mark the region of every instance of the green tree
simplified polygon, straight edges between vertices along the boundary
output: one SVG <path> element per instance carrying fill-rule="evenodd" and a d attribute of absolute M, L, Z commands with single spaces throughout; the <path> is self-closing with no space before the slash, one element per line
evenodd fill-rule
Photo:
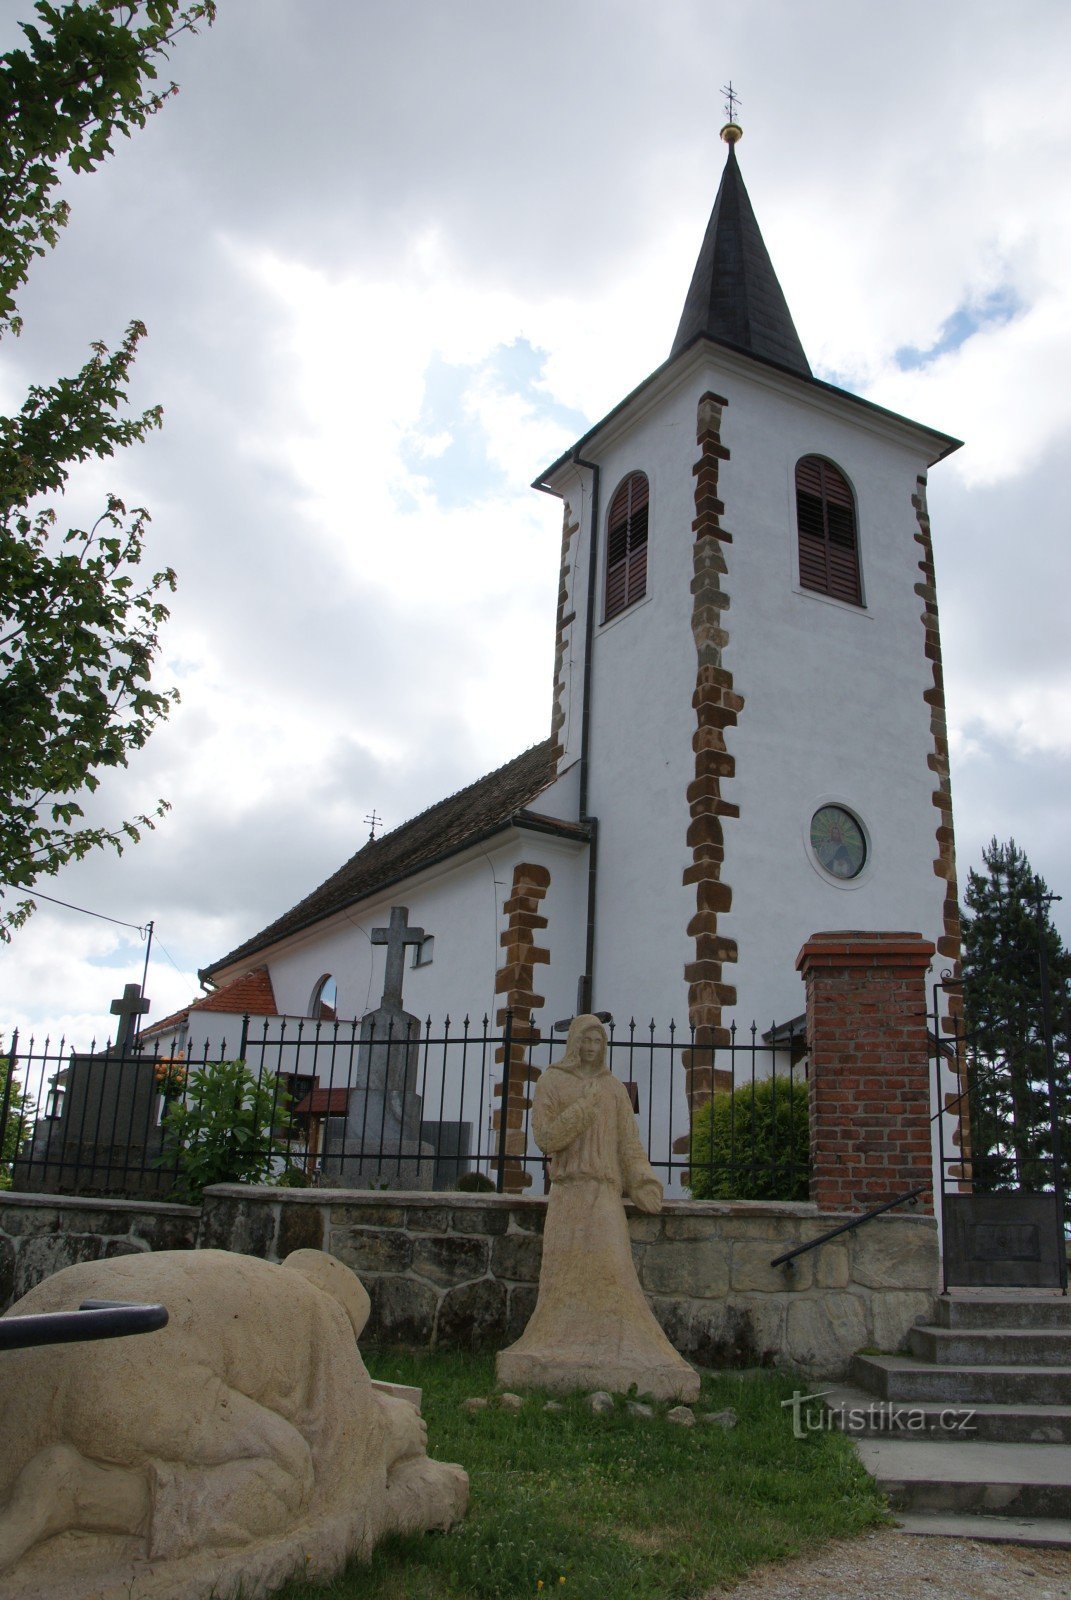
<path fill-rule="evenodd" d="M 694 1114 L 692 1126 L 689 1185 L 693 1199 L 807 1200 L 809 1189 L 809 1132 L 807 1083 L 776 1077 L 741 1086 L 733 1092 L 718 1092 Z"/>
<path fill-rule="evenodd" d="M 164 1116 L 164 1154 L 160 1165 L 176 1165 L 179 1173 L 178 1192 L 191 1203 L 199 1203 L 204 1188 L 214 1183 L 263 1183 L 270 1179 L 276 1158 L 288 1148 L 276 1133 L 288 1120 L 289 1098 L 276 1075 L 255 1076 L 242 1060 L 207 1064 L 191 1073 L 181 1098 L 167 1106 Z"/>
<path fill-rule="evenodd" d="M 21 1144 L 31 1125 L 32 1097 L 24 1092 L 12 1070 L 11 1056 L 4 1051 L 0 1040 L 0 1190 L 10 1189 L 12 1180 L 12 1166 Z"/>
<path fill-rule="evenodd" d="M 4 906 L 4 888 L 29 891 L 38 878 L 106 843 L 121 849 L 167 807 L 111 826 L 86 825 L 79 797 L 99 786 L 98 771 L 124 765 L 169 710 L 174 694 L 151 689 L 150 674 L 158 649 L 158 628 L 168 614 L 162 596 L 175 587 L 171 569 L 138 577 L 148 515 L 112 494 L 92 526 L 62 531 L 51 497 L 62 496 L 72 468 L 142 439 L 162 421 L 160 407 L 126 416 L 126 385 L 143 326 L 133 321 L 115 352 L 95 342 L 90 359 L 74 377 L 32 388 L 18 414 L 0 418 L 0 774 L 0 939 L 33 910 L 32 898 Z M 177 89 L 159 84 L 159 69 L 176 37 L 214 19 L 214 0 L 184 5 L 164 0 L 93 0 L 57 5 L 38 0 L 35 23 L 21 25 L 26 45 L 0 57 L 0 336 L 21 331 L 16 299 L 34 260 L 55 246 L 70 210 L 59 189 L 64 174 L 91 171 L 112 152 L 114 138 L 140 128 Z"/>
<path fill-rule="evenodd" d="M 969 871 L 963 929 L 964 1028 L 966 1033 L 968 1098 L 974 1182 L 982 1191 L 1012 1187 L 1035 1190 L 1052 1188 L 1053 1109 L 1063 1119 L 1064 1190 L 1071 1188 L 1071 1119 L 1069 1115 L 1068 1008 L 1071 997 L 1071 959 L 1051 918 L 1049 890 L 1013 839 L 1002 845 L 994 838 L 983 852 L 984 871 Z M 1055 1059 L 1056 1109 L 1050 1100 L 1042 964 L 1048 976 L 1049 1020 Z"/>

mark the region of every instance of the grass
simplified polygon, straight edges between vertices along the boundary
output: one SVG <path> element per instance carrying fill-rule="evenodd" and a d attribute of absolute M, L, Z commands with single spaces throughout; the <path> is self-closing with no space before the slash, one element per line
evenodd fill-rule
<path fill-rule="evenodd" d="M 421 1386 L 432 1456 L 462 1462 L 471 1477 L 471 1502 L 466 1520 L 449 1533 L 386 1540 L 368 1566 L 355 1565 L 325 1588 L 297 1580 L 280 1592 L 281 1600 L 508 1600 L 553 1592 L 567 1600 L 598 1600 L 625 1594 L 637 1600 L 688 1600 L 755 1567 L 836 1536 L 851 1535 L 885 1520 L 883 1504 L 844 1438 L 824 1431 L 793 1439 L 790 1412 L 780 1407 L 796 1385 L 784 1374 L 706 1376 L 697 1412 L 732 1406 L 740 1418 L 737 1428 L 673 1426 L 661 1415 L 650 1421 L 630 1417 L 621 1401 L 611 1416 L 592 1415 L 579 1397 L 567 1399 L 563 1415 L 544 1414 L 544 1396 L 529 1396 L 522 1412 L 460 1410 L 463 1398 L 494 1393 L 493 1357 L 384 1351 L 367 1358 L 372 1376 Z"/>

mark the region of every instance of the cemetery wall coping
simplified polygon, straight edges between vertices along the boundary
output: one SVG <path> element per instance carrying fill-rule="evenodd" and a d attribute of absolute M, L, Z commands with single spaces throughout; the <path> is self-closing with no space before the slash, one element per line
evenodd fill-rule
<path fill-rule="evenodd" d="M 852 1354 L 862 1347 L 897 1350 L 915 1321 L 933 1316 L 939 1269 L 937 1230 L 933 1216 L 888 1213 L 798 1259 L 794 1271 L 770 1267 L 771 1258 L 844 1222 L 845 1214 L 821 1210 L 813 1203 L 670 1200 L 656 1217 L 626 1206 L 637 1272 L 656 1315 L 674 1345 L 696 1364 L 708 1366 L 785 1366 L 817 1380 L 844 1376 Z M 280 1189 L 222 1184 L 206 1191 L 199 1243 L 280 1259 L 302 1245 L 326 1249 L 357 1271 L 372 1297 L 369 1339 L 424 1347 L 501 1348 L 520 1336 L 536 1302 L 546 1198 L 464 1193 Z"/>
<path fill-rule="evenodd" d="M 200 1208 L 171 1203 L 4 1192 L 0 1192 L 0 1312 L 6 1309 L 41 1280 L 72 1264 L 142 1251 L 192 1248 L 196 1245 Z"/>
<path fill-rule="evenodd" d="M 520 1335 L 536 1302 L 546 1198 L 470 1193 L 282 1189 L 264 1186 L 222 1185 L 208 1189 L 202 1209 L 173 1204 L 0 1193 L 0 1310 L 61 1266 L 146 1249 L 217 1247 L 277 1260 L 302 1247 L 325 1248 L 359 1273 L 373 1301 L 368 1340 L 414 1346 L 500 1349 Z M 896 1350 L 915 1321 L 932 1316 L 938 1285 L 938 1236 L 933 1216 L 888 1213 L 800 1258 L 792 1273 L 769 1267 L 772 1258 L 846 1220 L 811 1203 L 735 1202 L 671 1200 L 656 1217 L 626 1207 L 637 1270 L 655 1314 L 675 1347 L 699 1366 L 784 1366 L 814 1380 L 841 1377 L 852 1354 L 861 1347 Z"/>

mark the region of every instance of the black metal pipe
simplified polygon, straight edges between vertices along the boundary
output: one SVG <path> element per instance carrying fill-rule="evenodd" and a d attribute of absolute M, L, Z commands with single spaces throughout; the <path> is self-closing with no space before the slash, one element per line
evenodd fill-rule
<path fill-rule="evenodd" d="M 0 1316 L 0 1350 L 106 1339 L 150 1332 L 164 1327 L 168 1321 L 168 1312 L 163 1305 L 87 1300 L 75 1311 L 19 1316 Z"/>
<path fill-rule="evenodd" d="M 509 1100 L 511 1068 L 513 1021 L 512 1007 L 506 1006 L 502 1046 L 503 1058 L 502 1093 L 500 1099 L 500 1122 L 498 1148 L 496 1164 L 496 1191 L 499 1195 L 505 1192 L 505 1173 L 507 1153 Z"/>
<path fill-rule="evenodd" d="M 890 1200 L 877 1207 L 830 1230 L 813 1240 L 775 1258 L 770 1263 L 771 1267 L 782 1265 L 792 1266 L 796 1257 L 815 1249 L 832 1239 L 856 1228 L 900 1204 L 912 1202 L 931 1189 L 931 1185 L 926 1184 Z"/>
<path fill-rule="evenodd" d="M 931 1125 L 935 1119 L 937 1124 L 939 1154 L 938 1159 L 939 1199 L 941 1210 L 941 1251 L 943 1292 L 948 1292 L 948 1252 L 945 1246 L 945 1198 L 947 1190 L 947 1174 L 944 1137 L 945 1095 L 942 1080 L 944 1057 L 941 1049 L 939 989 L 941 985 L 933 985 L 933 1029 L 937 1111 L 930 1119 Z M 960 1042 L 957 1029 L 956 1036 L 956 1058 L 958 1067 Z M 962 1117 L 960 1117 L 960 1151 L 962 1156 L 963 1148 Z M 935 1193 L 935 1212 L 938 1204 L 938 1195 Z M 962 1174 L 963 1169 L 961 1161 L 960 1168 Z"/>
<path fill-rule="evenodd" d="M 591 708 L 593 668 L 593 637 L 598 577 L 599 528 L 601 469 L 597 463 L 583 460 L 577 447 L 573 454 L 574 466 L 592 472 L 591 505 L 589 523 L 589 551 L 584 648 L 579 793 L 579 820 L 591 828 L 588 864 L 585 964 L 578 988 L 577 1009 L 580 1014 L 590 1013 L 594 1003 L 593 993 L 597 896 L 598 820 L 588 812 L 590 766 Z"/>

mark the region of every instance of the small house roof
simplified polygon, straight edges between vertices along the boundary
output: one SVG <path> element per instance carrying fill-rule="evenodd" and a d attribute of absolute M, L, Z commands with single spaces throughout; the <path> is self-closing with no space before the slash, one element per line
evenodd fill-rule
<path fill-rule="evenodd" d="M 157 1037 L 188 1023 L 191 1013 L 204 1011 L 237 1015 L 275 1016 L 279 1014 L 270 975 L 266 966 L 260 965 L 213 991 L 196 999 L 188 1006 L 142 1029 L 140 1036 L 141 1040 Z"/>
<path fill-rule="evenodd" d="M 292 1108 L 292 1116 L 318 1115 L 344 1116 L 348 1109 L 350 1090 L 344 1087 L 338 1088 L 326 1088 L 316 1087 Z"/>

